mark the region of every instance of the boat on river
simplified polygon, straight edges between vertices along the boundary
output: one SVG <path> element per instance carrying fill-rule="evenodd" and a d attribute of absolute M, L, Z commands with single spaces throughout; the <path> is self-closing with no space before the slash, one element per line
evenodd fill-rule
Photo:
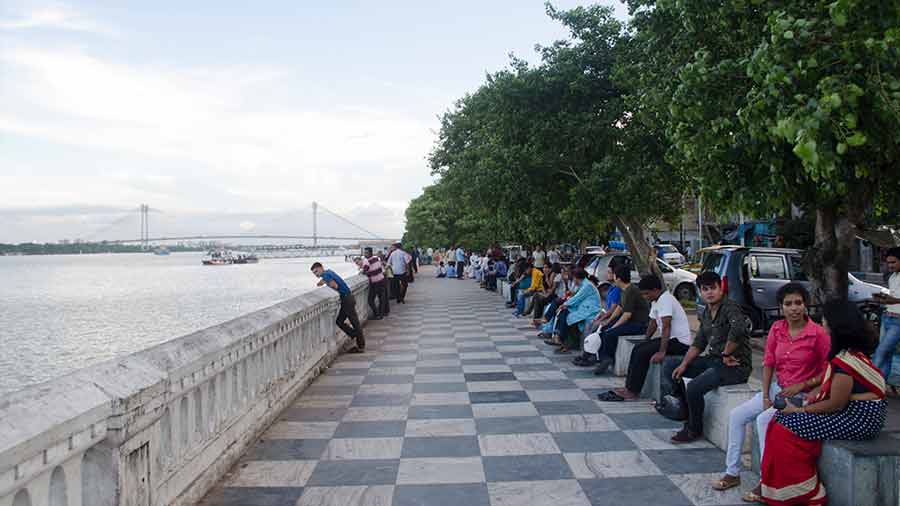
<path fill-rule="evenodd" d="M 208 252 L 208 257 L 202 260 L 203 265 L 217 266 L 220 265 L 247 264 L 255 264 L 259 262 L 258 257 L 254 254 L 250 253 L 248 254 L 240 253 L 236 254 L 227 250 L 218 250 Z"/>

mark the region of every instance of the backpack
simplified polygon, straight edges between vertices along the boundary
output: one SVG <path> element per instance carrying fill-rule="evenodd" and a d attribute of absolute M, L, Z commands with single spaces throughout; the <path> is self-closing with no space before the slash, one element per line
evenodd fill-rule
<path fill-rule="evenodd" d="M 660 401 L 656 403 L 655 408 L 659 414 L 669 419 L 677 421 L 685 421 L 688 417 L 688 411 L 686 399 L 685 385 L 683 380 L 679 378 L 674 384 L 672 394 L 664 395 Z"/>

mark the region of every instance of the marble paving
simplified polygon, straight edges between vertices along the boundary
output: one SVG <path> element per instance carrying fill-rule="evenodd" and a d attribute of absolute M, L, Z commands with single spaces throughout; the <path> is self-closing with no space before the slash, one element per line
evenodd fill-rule
<path fill-rule="evenodd" d="M 289 407 L 200 504 L 204 506 L 504 506 L 508 505 L 555 506 L 716 506 L 741 504 L 741 494 L 756 483 L 748 472 L 741 488 L 722 493 L 710 490 L 709 483 L 724 471 L 724 454 L 705 441 L 683 446 L 669 444 L 669 436 L 679 425 L 658 416 L 647 402 L 610 404 L 596 401 L 596 394 L 624 383 L 619 377 L 594 377 L 590 370 L 571 366 L 571 356 L 560 356 L 537 338 L 525 319 L 514 319 L 499 295 L 478 288 L 472 280 L 434 279 L 426 267 L 409 288 L 406 305 L 392 304 L 390 317 L 366 325 L 368 353 L 342 356 Z"/>

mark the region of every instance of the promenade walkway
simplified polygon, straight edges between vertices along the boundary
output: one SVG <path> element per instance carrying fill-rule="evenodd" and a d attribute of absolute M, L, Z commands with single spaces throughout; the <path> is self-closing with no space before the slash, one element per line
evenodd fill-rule
<path fill-rule="evenodd" d="M 576 368 L 535 337 L 526 320 L 514 320 L 498 295 L 478 289 L 474 281 L 437 280 L 426 269 L 411 286 L 406 305 L 393 305 L 390 318 L 367 324 L 368 353 L 342 356 L 309 387 L 202 502 L 202 506 L 312 506 L 316 505 L 539 506 L 685 506 L 741 504 L 739 489 L 723 494 L 710 491 L 708 484 L 724 469 L 724 453 L 705 442 L 675 447 L 667 441 L 678 424 L 658 416 L 647 402 L 612 404 L 595 402 L 597 393 L 623 383 L 620 378 L 594 377 L 589 369 Z M 743 490 L 753 485 L 753 478 L 746 476 Z"/>

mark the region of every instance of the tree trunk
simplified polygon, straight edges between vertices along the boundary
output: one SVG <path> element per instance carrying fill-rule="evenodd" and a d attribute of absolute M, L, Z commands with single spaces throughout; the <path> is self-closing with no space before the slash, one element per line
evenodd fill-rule
<path fill-rule="evenodd" d="M 650 274 L 656 275 L 660 280 L 664 279 L 657 263 L 655 260 L 656 254 L 654 249 L 647 239 L 647 233 L 646 228 L 643 223 L 636 219 L 622 216 L 614 216 L 613 221 L 617 227 L 622 233 L 629 251 L 631 252 L 635 263 L 636 270 L 643 276 Z"/>
<path fill-rule="evenodd" d="M 831 299 L 847 300 L 848 296 L 848 273 L 850 254 L 850 249 L 855 243 L 856 222 L 852 216 L 841 216 L 834 207 L 825 207 L 816 210 L 815 238 L 813 247 L 806 253 L 805 264 L 812 287 L 813 304 L 820 304 Z"/>

